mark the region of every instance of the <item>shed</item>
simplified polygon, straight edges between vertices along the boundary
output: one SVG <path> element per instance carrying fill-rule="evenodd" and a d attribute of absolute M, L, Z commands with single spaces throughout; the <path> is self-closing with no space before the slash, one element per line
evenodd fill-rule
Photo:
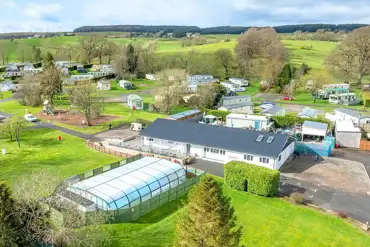
<path fill-rule="evenodd" d="M 261 114 L 263 114 L 267 116 L 285 116 L 286 112 L 286 110 L 284 108 L 277 105 L 274 105 L 269 108 L 265 109 L 261 111 Z"/>
<path fill-rule="evenodd" d="M 106 80 L 102 80 L 98 81 L 97 85 L 97 89 L 102 90 L 108 91 L 111 90 L 111 86 L 110 81 Z"/>
<path fill-rule="evenodd" d="M 302 126 L 302 139 L 303 141 L 305 137 L 313 140 L 317 137 L 325 137 L 327 134 L 328 128 L 328 124 L 324 123 L 317 122 L 311 121 L 305 121 Z"/>
<path fill-rule="evenodd" d="M 181 121 L 189 119 L 195 119 L 200 120 L 202 116 L 202 112 L 200 110 L 196 109 L 191 109 L 193 110 L 190 110 L 182 112 L 172 115 L 168 117 L 167 118 L 167 119 Z"/>
<path fill-rule="evenodd" d="M 131 82 L 126 80 L 120 80 L 118 83 L 119 87 L 127 90 L 130 89 L 132 89 L 133 86 Z"/>
<path fill-rule="evenodd" d="M 308 107 L 305 107 L 298 113 L 298 117 L 305 118 L 317 118 L 318 114 L 318 111 L 312 108 Z"/>
<path fill-rule="evenodd" d="M 131 94 L 127 96 L 127 103 L 128 107 L 134 110 L 142 110 L 143 108 L 143 100 L 139 95 L 133 94 Z"/>
<path fill-rule="evenodd" d="M 336 121 L 335 129 L 336 137 L 336 142 L 339 146 L 343 147 L 356 148 L 360 148 L 360 145 L 362 133 L 360 128 L 359 127 L 355 127 L 353 122 L 350 120 L 346 120 L 342 121 Z"/>

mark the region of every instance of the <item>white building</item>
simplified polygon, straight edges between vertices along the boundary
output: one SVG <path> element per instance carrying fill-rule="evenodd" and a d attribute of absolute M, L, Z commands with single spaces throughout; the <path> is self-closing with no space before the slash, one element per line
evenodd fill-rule
<path fill-rule="evenodd" d="M 252 114 L 253 112 L 253 104 L 251 101 L 251 97 L 247 95 L 242 95 L 244 96 L 237 96 L 223 97 L 220 102 L 220 107 L 217 109 L 220 110 L 227 111 L 235 113 L 239 113 Z"/>
<path fill-rule="evenodd" d="M 88 72 L 88 75 L 92 75 L 94 78 L 103 77 L 110 76 L 114 74 L 112 71 L 97 71 L 95 72 Z"/>
<path fill-rule="evenodd" d="M 94 79 L 94 76 L 90 74 L 80 74 L 76 75 L 71 75 L 71 77 L 69 79 L 72 81 L 77 81 L 90 80 Z"/>
<path fill-rule="evenodd" d="M 219 83 L 223 86 L 230 92 L 230 91 L 235 92 L 242 92 L 246 90 L 245 88 L 240 86 L 240 85 L 227 81 Z"/>
<path fill-rule="evenodd" d="M 97 89 L 107 91 L 111 90 L 111 86 L 110 81 L 106 80 L 101 80 L 97 82 Z"/>
<path fill-rule="evenodd" d="M 268 168 L 278 170 L 291 155 L 294 151 L 295 145 L 294 139 L 286 135 L 266 132 L 253 131 L 201 124 L 196 123 L 189 121 L 176 121 L 164 119 L 157 119 L 150 125 L 143 130 L 141 134 L 141 141 L 142 145 L 159 150 L 195 156 L 198 158 L 222 163 L 226 163 L 233 160 L 238 160 Z"/>
<path fill-rule="evenodd" d="M 237 78 L 229 78 L 229 81 L 242 87 L 248 87 L 249 85 L 249 81 L 247 79 Z"/>
<path fill-rule="evenodd" d="M 344 84 L 327 84 L 323 86 L 323 89 L 336 89 L 340 88 L 345 89 L 349 89 L 350 87 L 350 85 L 348 84 L 342 83 Z"/>
<path fill-rule="evenodd" d="M 277 105 L 272 105 L 271 107 L 264 109 L 261 111 L 261 114 L 271 117 L 274 116 L 285 116 L 286 112 L 286 110 L 284 108 Z"/>
<path fill-rule="evenodd" d="M 361 117 L 361 113 L 357 111 L 351 109 L 343 108 L 338 108 L 334 110 L 335 115 L 334 116 L 334 121 L 340 121 L 349 120 L 353 122 L 355 124 L 359 124 L 360 122 Z"/>
<path fill-rule="evenodd" d="M 70 68 L 74 66 L 77 66 L 77 63 L 76 62 L 66 61 L 55 61 L 55 66 L 58 68 Z"/>
<path fill-rule="evenodd" d="M 146 74 L 145 76 L 147 80 L 156 80 L 156 75 L 154 74 Z"/>
<path fill-rule="evenodd" d="M 232 128 L 237 128 L 252 129 L 262 131 L 260 130 L 265 130 L 271 127 L 273 123 L 270 118 L 266 116 L 254 115 L 249 115 L 232 113 L 226 116 L 226 126 Z"/>
<path fill-rule="evenodd" d="M 357 97 L 355 93 L 344 93 L 342 94 L 330 95 L 329 98 L 329 103 L 334 104 L 349 104 L 357 101 Z"/>
<path fill-rule="evenodd" d="M 41 73 L 43 72 L 43 68 L 35 68 L 27 67 L 27 69 L 25 65 L 23 72 L 24 75 L 35 74 Z"/>
<path fill-rule="evenodd" d="M 3 81 L 5 82 L 0 82 L 0 92 L 5 92 L 9 91 L 14 90 L 16 89 L 16 85 L 11 81 Z"/>
<path fill-rule="evenodd" d="M 342 147 L 356 148 L 360 148 L 360 144 L 362 133 L 360 128 L 359 127 L 355 127 L 353 122 L 350 120 L 338 120 L 337 122 L 336 120 L 335 130 L 336 136 L 335 134 L 337 144 Z"/>
<path fill-rule="evenodd" d="M 142 110 L 144 106 L 143 101 L 143 99 L 138 95 L 135 94 L 131 94 L 127 96 L 127 103 L 128 107 L 134 110 Z"/>
<path fill-rule="evenodd" d="M 127 89 L 131 89 L 132 87 L 132 83 L 130 81 L 124 80 L 120 80 L 118 84 L 120 88 Z"/>
<path fill-rule="evenodd" d="M 318 138 L 323 139 L 327 134 L 328 128 L 328 124 L 324 123 L 317 122 L 311 121 L 305 121 L 302 126 L 302 140 L 305 141 L 309 140 L 310 141 L 314 141 Z"/>

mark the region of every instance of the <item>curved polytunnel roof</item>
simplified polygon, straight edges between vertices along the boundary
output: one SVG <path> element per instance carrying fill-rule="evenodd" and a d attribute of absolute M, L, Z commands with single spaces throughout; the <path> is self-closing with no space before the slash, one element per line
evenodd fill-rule
<path fill-rule="evenodd" d="M 181 165 L 162 159 L 151 157 L 144 157 L 144 158 L 84 180 L 68 187 L 67 190 L 77 194 L 95 203 L 98 208 L 105 210 L 112 210 L 131 207 L 162 193 L 183 183 L 186 179 L 186 173 L 184 169 Z"/>

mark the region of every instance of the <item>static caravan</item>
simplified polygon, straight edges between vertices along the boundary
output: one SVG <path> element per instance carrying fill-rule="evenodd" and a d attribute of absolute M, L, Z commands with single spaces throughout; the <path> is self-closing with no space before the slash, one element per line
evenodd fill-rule
<path fill-rule="evenodd" d="M 219 83 L 230 91 L 237 92 L 242 92 L 246 90 L 243 86 L 242 88 L 239 84 L 237 84 L 230 82 L 227 81 Z"/>
<path fill-rule="evenodd" d="M 342 121 L 336 121 L 335 129 L 336 137 L 336 142 L 339 146 L 343 147 L 356 148 L 360 148 L 360 144 L 362 133 L 360 128 L 359 127 L 355 127 L 353 122 L 350 120 L 346 120 Z"/>
<path fill-rule="evenodd" d="M 355 93 L 346 93 L 344 94 L 330 95 L 329 98 L 329 103 L 334 104 L 348 104 L 356 102 L 357 98 Z"/>
<path fill-rule="evenodd" d="M 229 81 L 240 86 L 241 87 L 248 87 L 249 85 L 249 81 L 247 79 L 237 78 L 229 78 Z"/>
<path fill-rule="evenodd" d="M 268 128 L 272 127 L 273 123 L 270 118 L 270 117 L 266 116 L 254 115 L 249 115 L 232 113 L 226 116 L 226 125 L 227 127 L 236 128 L 241 128 L 259 130 L 259 131 L 268 129 Z"/>

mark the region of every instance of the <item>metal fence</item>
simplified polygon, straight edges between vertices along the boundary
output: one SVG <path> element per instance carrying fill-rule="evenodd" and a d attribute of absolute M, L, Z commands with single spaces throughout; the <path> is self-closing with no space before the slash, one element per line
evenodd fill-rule
<path fill-rule="evenodd" d="M 144 215 L 154 210 L 170 201 L 174 200 L 180 197 L 185 194 L 191 189 L 194 184 L 198 183 L 200 179 L 206 172 L 199 170 L 191 168 L 187 168 L 187 172 L 192 172 L 190 173 L 196 176 L 188 179 L 183 183 L 174 188 L 172 188 L 148 200 L 144 201 L 137 205 L 133 207 L 115 210 L 104 211 L 90 212 L 86 212 L 87 220 L 93 215 L 97 213 L 101 214 L 101 213 L 105 214 L 107 219 L 107 223 L 116 223 L 129 222 L 135 220 Z"/>

